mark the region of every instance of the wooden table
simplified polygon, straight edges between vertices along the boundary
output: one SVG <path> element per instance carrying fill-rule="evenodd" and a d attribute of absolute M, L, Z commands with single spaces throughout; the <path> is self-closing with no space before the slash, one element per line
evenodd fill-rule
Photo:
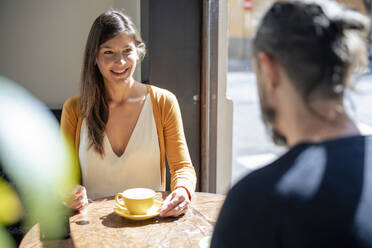
<path fill-rule="evenodd" d="M 60 241 L 55 241 L 41 242 L 39 238 L 39 229 L 37 225 L 32 228 L 25 236 L 21 243 L 20 247 L 74 247 L 78 248 L 87 247 L 199 247 L 199 241 L 204 237 L 212 235 L 214 225 L 225 197 L 222 195 L 198 192 L 194 194 L 189 210 L 185 215 L 175 218 L 172 217 L 164 218 L 157 217 L 149 220 L 137 221 L 126 219 L 117 215 L 113 211 L 114 202 L 113 197 L 100 199 L 91 203 L 80 213 L 70 217 L 70 221 L 71 239 Z M 166 192 L 159 192 L 156 196 L 158 200 L 163 200 L 170 193 Z"/>

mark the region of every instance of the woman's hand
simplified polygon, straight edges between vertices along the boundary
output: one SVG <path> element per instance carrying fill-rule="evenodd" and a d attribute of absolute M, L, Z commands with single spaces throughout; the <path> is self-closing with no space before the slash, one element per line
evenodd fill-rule
<path fill-rule="evenodd" d="M 176 217 L 180 215 L 185 213 L 188 209 L 190 202 L 187 191 L 183 188 L 181 187 L 173 191 L 164 201 L 160 209 L 160 216 L 163 217 L 173 216 Z"/>
<path fill-rule="evenodd" d="M 73 191 L 70 200 L 68 201 L 66 205 L 71 208 L 75 210 L 80 210 L 84 208 L 88 203 L 88 200 L 86 190 L 84 186 L 78 185 L 77 185 Z"/>

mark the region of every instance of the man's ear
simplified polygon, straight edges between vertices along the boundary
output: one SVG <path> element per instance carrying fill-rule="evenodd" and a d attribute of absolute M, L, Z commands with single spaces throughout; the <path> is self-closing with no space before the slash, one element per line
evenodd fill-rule
<path fill-rule="evenodd" d="M 258 64 L 259 63 L 260 64 L 261 74 L 265 82 L 265 88 L 270 91 L 274 90 L 278 87 L 279 83 L 280 75 L 279 66 L 277 62 L 270 56 L 265 53 L 261 52 L 257 55 Z"/>

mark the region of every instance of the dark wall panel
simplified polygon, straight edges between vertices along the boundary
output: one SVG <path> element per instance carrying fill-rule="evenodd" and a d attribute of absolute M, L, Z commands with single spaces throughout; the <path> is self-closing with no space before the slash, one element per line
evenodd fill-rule
<path fill-rule="evenodd" d="M 151 82 L 151 84 L 167 89 L 175 94 L 180 104 L 186 137 L 188 144 L 192 160 L 198 176 L 200 175 L 200 102 L 201 62 L 201 47 L 202 1 L 198 0 L 141 0 L 141 32 L 148 49 L 147 55 L 145 59 L 142 63 L 142 80 Z"/>

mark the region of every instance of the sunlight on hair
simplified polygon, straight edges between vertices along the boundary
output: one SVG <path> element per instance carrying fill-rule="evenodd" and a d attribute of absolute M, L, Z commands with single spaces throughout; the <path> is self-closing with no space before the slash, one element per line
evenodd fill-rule
<path fill-rule="evenodd" d="M 319 0 L 305 0 L 305 2 L 310 3 L 315 3 L 321 6 L 326 15 L 332 20 L 341 20 L 346 23 L 350 25 L 362 25 L 362 30 L 345 30 L 345 34 L 344 41 L 348 48 L 350 56 L 349 60 L 351 65 L 354 65 L 350 69 L 350 73 L 354 73 L 359 74 L 365 72 L 365 69 L 368 65 L 368 53 L 366 44 L 368 37 L 368 32 L 370 28 L 370 20 L 365 16 L 357 11 L 353 10 L 342 5 L 336 2 L 331 1 Z"/>
<path fill-rule="evenodd" d="M 28 226 L 33 225 L 35 221 L 40 222 L 48 233 L 57 237 L 62 232 L 63 225 L 62 218 L 66 213 L 64 212 L 63 197 L 72 191 L 73 186 L 77 183 L 77 167 L 75 163 L 73 152 L 73 148 L 60 133 L 58 123 L 46 106 L 31 96 L 22 88 L 12 83 L 4 78 L 0 77 L 0 114 L 3 118 L 0 119 L 0 155 L 4 169 L 18 189 L 22 197 L 26 214 L 25 225 Z"/>

